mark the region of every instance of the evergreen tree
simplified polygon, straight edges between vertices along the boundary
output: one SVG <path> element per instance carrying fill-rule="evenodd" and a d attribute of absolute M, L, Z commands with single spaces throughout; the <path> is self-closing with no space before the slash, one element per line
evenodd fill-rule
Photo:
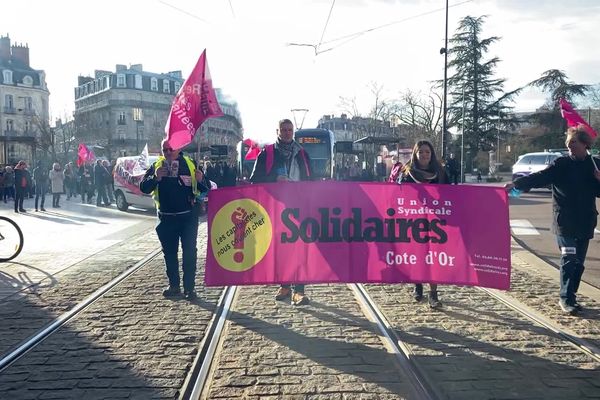
<path fill-rule="evenodd" d="M 545 133 L 537 137 L 532 140 L 532 144 L 539 148 L 560 148 L 564 147 L 564 134 L 567 128 L 566 121 L 562 118 L 558 100 L 564 98 L 575 107 L 574 98 L 585 95 L 588 91 L 590 87 L 587 85 L 573 83 L 568 81 L 568 77 L 563 70 L 551 69 L 543 73 L 541 77 L 531 82 L 529 85 L 539 88 L 550 95 L 545 104 L 537 110 L 530 118 L 531 121 L 542 126 Z"/>
<path fill-rule="evenodd" d="M 467 147 L 486 151 L 496 147 L 498 136 L 504 136 L 504 132 L 500 126 L 500 121 L 504 127 L 513 123 L 508 114 L 512 107 L 508 105 L 522 88 L 507 93 L 503 92 L 505 79 L 493 77 L 495 69 L 500 60 L 497 56 L 486 60 L 485 56 L 491 45 L 501 38 L 495 36 L 481 38 L 483 24 L 486 16 L 475 17 L 467 16 L 460 21 L 458 29 L 450 41 L 449 55 L 451 59 L 448 67 L 454 70 L 454 74 L 448 79 L 449 101 L 448 113 L 449 126 L 454 126 L 465 133 L 464 142 Z M 463 98 L 464 100 L 464 120 L 463 117 Z"/>

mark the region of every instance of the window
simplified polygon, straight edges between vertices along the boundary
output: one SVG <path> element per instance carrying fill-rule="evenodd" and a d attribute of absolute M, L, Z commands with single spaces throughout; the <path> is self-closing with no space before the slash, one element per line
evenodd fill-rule
<path fill-rule="evenodd" d="M 120 112 L 118 120 L 118 124 L 121 125 L 125 125 L 126 123 L 126 117 L 125 112 Z"/>
<path fill-rule="evenodd" d="M 14 130 L 14 125 L 13 120 L 9 119 L 7 120 L 6 121 L 6 131 L 10 132 Z"/>
<path fill-rule="evenodd" d="M 133 120 L 136 121 L 143 121 L 143 110 L 140 108 L 133 108 Z"/>
<path fill-rule="evenodd" d="M 179 92 L 181 85 L 179 82 L 175 82 L 174 84 L 175 94 L 177 94 Z"/>
<path fill-rule="evenodd" d="M 13 95 L 7 94 L 5 96 L 5 102 L 4 104 L 6 109 L 12 109 L 14 108 Z"/>
<path fill-rule="evenodd" d="M 12 84 L 13 82 L 12 78 L 13 76 L 12 71 L 8 70 L 4 70 L 3 73 L 3 83 L 6 84 Z"/>
<path fill-rule="evenodd" d="M 156 78 L 154 77 L 152 77 L 150 81 L 151 85 L 150 86 L 151 91 L 158 91 L 158 82 Z"/>
<path fill-rule="evenodd" d="M 34 110 L 33 109 L 33 102 L 32 97 L 25 97 L 24 100 L 25 110 L 30 111 Z"/>
<path fill-rule="evenodd" d="M 25 132 L 31 132 L 32 130 L 32 125 L 30 121 L 25 121 Z"/>
<path fill-rule="evenodd" d="M 166 79 L 164 79 L 163 82 L 163 92 L 166 93 L 170 93 L 170 81 Z"/>
<path fill-rule="evenodd" d="M 126 85 L 125 74 L 117 74 L 117 87 L 126 87 Z"/>
<path fill-rule="evenodd" d="M 27 75 L 25 75 L 22 81 L 24 85 L 28 86 L 32 86 L 33 84 L 33 78 L 31 76 Z"/>
<path fill-rule="evenodd" d="M 137 89 L 141 89 L 143 88 L 142 81 L 142 76 L 138 74 L 136 74 L 135 77 L 135 88 Z"/>

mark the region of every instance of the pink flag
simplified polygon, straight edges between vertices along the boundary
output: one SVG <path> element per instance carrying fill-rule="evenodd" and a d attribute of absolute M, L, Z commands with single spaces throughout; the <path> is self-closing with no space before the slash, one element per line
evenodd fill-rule
<path fill-rule="evenodd" d="M 77 166 L 81 166 L 82 165 L 87 161 L 92 161 L 96 158 L 92 150 L 87 147 L 84 143 L 80 143 L 78 149 L 78 153 Z"/>
<path fill-rule="evenodd" d="M 564 99 L 562 97 L 559 101 L 561 113 L 562 117 L 567 121 L 567 127 L 575 127 L 579 125 L 583 125 L 585 129 L 590 135 L 593 138 L 597 138 L 598 134 L 573 108 L 571 104 Z"/>
<path fill-rule="evenodd" d="M 261 150 L 259 144 L 251 139 L 247 138 L 242 142 L 248 146 L 249 146 L 248 150 L 245 156 L 245 160 L 247 160 L 251 161 L 256 159 Z"/>
<path fill-rule="evenodd" d="M 216 97 L 206 59 L 206 50 L 204 50 L 192 72 L 177 94 L 173 102 L 168 120 L 165 129 L 168 142 L 172 149 L 179 149 L 190 143 L 193 139 L 197 130 L 206 119 L 222 116 L 223 114 Z"/>

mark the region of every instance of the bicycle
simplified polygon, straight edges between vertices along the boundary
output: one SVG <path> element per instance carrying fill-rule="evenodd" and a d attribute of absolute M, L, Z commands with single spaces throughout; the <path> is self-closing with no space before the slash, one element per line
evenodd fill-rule
<path fill-rule="evenodd" d="M 22 251 L 24 243 L 24 236 L 19 226 L 11 219 L 4 216 L 0 216 L 0 262 L 6 262 L 11 260 L 18 256 L 21 251 Z"/>

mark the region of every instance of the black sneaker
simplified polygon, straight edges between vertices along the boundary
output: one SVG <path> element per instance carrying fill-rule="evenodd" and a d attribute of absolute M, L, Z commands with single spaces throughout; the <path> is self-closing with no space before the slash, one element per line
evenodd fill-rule
<path fill-rule="evenodd" d="M 167 289 L 163 290 L 163 296 L 166 297 L 176 297 L 181 295 L 181 291 L 179 287 L 169 286 Z"/>
<path fill-rule="evenodd" d="M 197 293 L 193 290 L 189 291 L 184 291 L 184 297 L 188 300 L 192 301 L 197 299 Z"/>
<path fill-rule="evenodd" d="M 568 304 L 567 301 L 561 298 L 558 303 L 563 312 L 570 315 L 575 315 L 577 312 L 577 308 L 572 305 Z"/>
<path fill-rule="evenodd" d="M 583 306 L 579 303 L 576 300 L 573 304 L 573 306 L 577 311 L 581 311 L 583 310 Z"/>
<path fill-rule="evenodd" d="M 423 288 L 422 284 L 416 284 L 412 295 L 416 303 L 417 302 L 421 302 L 423 298 Z"/>
<path fill-rule="evenodd" d="M 441 301 L 439 301 L 437 291 L 431 291 L 429 294 L 428 301 L 430 308 L 435 309 L 440 308 L 442 305 Z"/>

